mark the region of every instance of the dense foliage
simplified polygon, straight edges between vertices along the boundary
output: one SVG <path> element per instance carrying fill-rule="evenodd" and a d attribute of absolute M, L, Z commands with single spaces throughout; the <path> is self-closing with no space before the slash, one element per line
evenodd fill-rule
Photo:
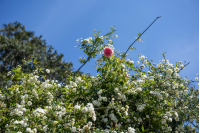
<path fill-rule="evenodd" d="M 165 55 L 163 54 L 164 59 L 158 65 L 149 60 L 143 55 L 139 56 L 139 61 L 132 61 L 129 59 L 125 59 L 126 53 L 120 53 L 114 50 L 112 39 L 115 28 L 111 27 L 111 32 L 103 36 L 99 36 L 100 32 L 94 33 L 94 39 L 90 38 L 81 40 L 79 47 L 88 55 L 88 58 L 79 60 L 83 65 L 92 58 L 94 58 L 103 51 L 102 56 L 96 60 L 97 76 L 81 75 L 77 72 L 71 74 L 66 84 L 59 84 L 57 81 L 46 78 L 52 71 L 48 69 L 37 69 L 31 73 L 23 73 L 20 66 L 12 70 L 12 74 L 8 74 L 11 80 L 18 79 L 22 80 L 22 85 L 14 85 L 7 89 L 2 91 L 0 95 L 1 121 L 0 126 L 2 130 L 11 131 L 19 133 L 26 132 L 32 133 L 41 132 L 58 132 L 62 133 L 71 132 L 82 132 L 86 133 L 93 132 L 115 133 L 120 132 L 136 133 L 145 132 L 151 133 L 156 132 L 174 132 L 172 133 L 196 132 L 197 124 L 192 126 L 189 124 L 182 126 L 186 120 L 192 123 L 199 120 L 199 107 L 198 89 L 193 89 L 190 85 L 190 80 L 186 79 L 182 79 L 179 75 L 186 65 L 181 62 L 174 65 L 165 59 Z M 45 78 L 44 82 L 38 81 L 39 77 Z M 129 75 L 130 71 L 134 71 L 134 75 Z M 43 71 L 47 71 L 43 75 L 39 75 Z M 143 71 L 145 66 L 149 71 Z M 106 45 L 104 41 L 109 41 Z M 62 93 L 61 97 L 56 97 L 61 94 Z"/>
<path fill-rule="evenodd" d="M 34 32 L 25 30 L 25 26 L 18 22 L 14 23 L 4 24 L 2 29 L 0 29 L 0 82 L 0 87 L 10 86 L 10 85 L 14 84 L 19 81 L 11 81 L 14 82 L 9 84 L 8 86 L 8 82 L 6 79 L 6 74 L 18 65 L 22 64 L 22 60 L 25 58 L 26 60 L 33 58 L 31 57 L 35 57 L 39 63 L 37 67 L 43 68 L 47 68 L 51 70 L 51 74 L 47 76 L 50 79 L 55 79 L 59 81 L 60 82 L 66 82 L 69 74 L 70 74 L 72 70 L 73 64 L 70 62 L 67 63 L 62 61 L 62 59 L 64 55 L 63 54 L 57 55 L 57 51 L 53 52 L 54 47 L 50 46 L 46 46 L 46 44 L 45 40 L 41 40 L 42 36 L 38 37 L 34 36 Z M 22 67 L 22 71 L 30 73 L 33 72 L 36 68 L 35 64 L 30 63 L 23 66 Z"/>

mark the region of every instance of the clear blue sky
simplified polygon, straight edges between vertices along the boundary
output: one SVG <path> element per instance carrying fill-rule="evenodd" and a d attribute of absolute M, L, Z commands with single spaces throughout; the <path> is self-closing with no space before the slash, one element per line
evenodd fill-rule
<path fill-rule="evenodd" d="M 34 31 L 36 36 L 43 35 L 43 39 L 46 39 L 47 45 L 51 45 L 60 53 L 64 54 L 64 60 L 72 62 L 76 71 L 81 65 L 78 61 L 79 57 L 88 57 L 79 49 L 75 49 L 76 43 L 76 39 L 83 38 L 93 37 L 92 34 L 94 29 L 102 31 L 102 35 L 110 31 L 110 27 L 116 24 L 117 29 L 116 34 L 120 37 L 113 39 L 115 50 L 125 51 L 134 40 L 137 36 L 138 32 L 143 32 L 148 26 L 158 15 L 162 17 L 156 21 L 142 37 L 143 43 L 137 42 L 134 45 L 138 50 L 129 52 L 128 58 L 130 58 L 136 62 L 138 59 L 138 54 L 142 54 L 151 59 L 157 63 L 163 59 L 161 53 L 166 52 L 166 58 L 169 62 L 174 64 L 178 61 L 183 61 L 192 62 L 179 74 L 183 77 L 188 76 L 188 79 L 194 79 L 199 71 L 199 4 L 198 0 L 150 0 L 139 1 L 133 0 L 128 0 L 124 1 L 118 0 L 108 0 L 110 1 L 100 0 L 43 0 L 42 1 L 36 0 L 32 1 L 18 0 L 0 0 L 0 25 L 17 21 L 26 26 L 26 30 Z M 85 73 L 88 72 L 96 76 L 96 70 L 92 67 L 95 61 L 93 59 L 80 70 Z"/>
<path fill-rule="evenodd" d="M 88 57 L 80 49 L 76 49 L 73 47 L 77 46 L 76 39 L 83 38 L 93 37 L 92 34 L 94 29 L 102 31 L 102 35 L 110 31 L 110 27 L 116 24 L 117 29 L 116 34 L 120 37 L 113 39 L 115 50 L 125 51 L 134 40 L 137 36 L 138 32 L 143 32 L 156 17 L 161 16 L 141 38 L 145 41 L 143 43 L 137 42 L 133 45 L 138 49 L 135 51 L 130 51 L 128 57 L 135 61 L 138 61 L 138 54 L 142 54 L 150 60 L 151 58 L 156 64 L 163 59 L 161 53 L 166 52 L 166 58 L 169 62 L 174 64 L 179 61 L 185 62 L 183 61 L 191 62 L 180 74 L 184 79 L 186 75 L 190 79 L 194 80 L 197 73 L 199 73 L 199 0 L 144 0 L 140 1 L 136 0 L 62 0 L 31 0 L 27 1 L 23 0 L 0 0 L 0 25 L 14 22 L 17 21 L 26 26 L 26 30 L 34 31 L 36 36 L 43 35 L 43 39 L 46 39 L 47 45 L 51 45 L 60 53 L 64 54 L 63 60 L 72 62 L 76 71 L 81 65 L 78 61 L 79 57 Z M 80 70 L 85 73 L 88 72 L 95 76 L 96 76 L 96 70 L 92 67 L 95 61 L 93 59 Z M 197 89 L 199 87 L 195 84 Z"/>

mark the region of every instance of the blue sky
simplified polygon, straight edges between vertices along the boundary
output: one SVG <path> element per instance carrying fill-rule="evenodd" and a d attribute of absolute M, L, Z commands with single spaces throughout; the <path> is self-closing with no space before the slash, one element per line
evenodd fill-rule
<path fill-rule="evenodd" d="M 59 0 L 55 1 L 51 0 L 45 0 L 41 1 L 37 0 L 31 1 L 9 1 L 1 0 L 0 3 L 0 25 L 14 22 L 17 21 L 26 26 L 26 30 L 34 31 L 36 36 L 43 35 L 43 39 L 46 39 L 47 45 L 51 45 L 60 53 L 64 54 L 63 60 L 72 62 L 76 71 L 81 65 L 78 61 L 79 57 L 88 57 L 79 49 L 75 49 L 76 43 L 76 39 L 83 38 L 93 37 L 92 34 L 94 29 L 101 31 L 101 36 L 110 31 L 110 27 L 116 24 L 117 30 L 115 33 L 120 37 L 113 39 L 115 50 L 119 50 L 122 51 L 127 50 L 128 46 L 134 41 L 137 36 L 138 32 L 143 32 L 156 17 L 161 16 L 161 18 L 156 21 L 142 37 L 143 43 L 137 42 L 133 45 L 138 49 L 130 52 L 128 58 L 130 58 L 136 62 L 138 59 L 138 54 L 144 54 L 149 60 L 152 59 L 156 63 L 163 59 L 161 53 L 166 52 L 166 58 L 169 62 L 174 64 L 179 61 L 185 62 L 183 61 L 192 62 L 179 74 L 183 77 L 187 76 L 190 79 L 195 80 L 194 79 L 199 71 L 199 11 L 199 4 L 198 0 L 188 1 L 190 0 L 172 0 L 162 1 L 158 0 L 148 1 L 141 1 L 127 0 L 123 2 L 119 0 L 115 1 L 95 0 L 75 0 L 71 1 L 63 0 Z M 95 60 L 93 59 L 80 70 L 85 73 L 89 72 L 93 75 L 96 75 L 96 71 L 93 67 Z"/>
<path fill-rule="evenodd" d="M 128 58 L 131 58 L 134 62 L 138 61 L 138 54 L 142 54 L 150 60 L 152 59 L 156 64 L 163 59 L 161 53 L 166 52 L 166 58 L 171 63 L 175 64 L 175 62 L 182 61 L 191 62 L 180 74 L 184 79 L 186 75 L 190 79 L 194 80 L 197 73 L 199 73 L 199 0 L 145 0 L 141 1 L 131 0 L 84 0 L 41 0 L 43 1 L 35 0 L 30 1 L 16 0 L 0 0 L 0 28 L 4 24 L 17 21 L 26 26 L 26 30 L 34 31 L 36 36 L 43 35 L 43 39 L 45 39 L 48 45 L 52 45 L 58 53 L 64 54 L 63 60 L 72 62 L 76 71 L 81 65 L 78 61 L 79 57 L 88 57 L 80 49 L 76 49 L 73 47 L 77 46 L 76 39 L 83 38 L 93 37 L 92 34 L 94 29 L 101 31 L 101 35 L 103 35 L 110 31 L 110 27 L 116 24 L 116 31 L 114 35 L 118 35 L 119 37 L 113 39 L 115 50 L 123 51 L 126 50 L 133 41 L 139 32 L 143 32 L 156 17 L 161 16 L 161 18 L 156 21 L 142 37 L 143 41 L 142 43 L 136 42 L 133 46 L 138 49 L 130 52 Z M 82 72 L 87 73 L 88 72 L 95 76 L 97 71 L 92 67 L 96 61 L 93 59 L 84 66 L 81 70 Z M 197 89 L 199 87 L 195 84 Z"/>

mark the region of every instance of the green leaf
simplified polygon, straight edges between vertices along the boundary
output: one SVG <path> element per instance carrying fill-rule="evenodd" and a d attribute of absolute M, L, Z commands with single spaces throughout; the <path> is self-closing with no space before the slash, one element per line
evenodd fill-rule
<path fill-rule="evenodd" d="M 18 133 L 15 131 L 10 131 L 10 133 Z"/>
<path fill-rule="evenodd" d="M 101 68 L 99 66 L 97 69 L 97 73 L 100 72 Z"/>
<path fill-rule="evenodd" d="M 142 130 L 144 133 L 144 127 L 142 125 Z"/>
<path fill-rule="evenodd" d="M 168 106 L 172 106 L 172 105 L 167 99 L 167 102 Z"/>

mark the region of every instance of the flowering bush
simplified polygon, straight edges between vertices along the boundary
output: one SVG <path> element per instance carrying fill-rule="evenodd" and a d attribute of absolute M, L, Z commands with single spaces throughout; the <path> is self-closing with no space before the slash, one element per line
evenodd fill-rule
<path fill-rule="evenodd" d="M 115 51 L 111 41 L 115 28 L 112 27 L 110 32 L 104 36 L 99 36 L 100 32 L 94 34 L 94 39 L 91 38 L 82 40 L 80 47 L 88 56 L 87 60 L 83 59 L 79 60 L 83 65 L 92 58 L 96 57 L 104 49 L 104 54 L 98 59 L 96 65 L 97 73 L 96 77 L 88 75 L 79 75 L 76 73 L 70 76 L 68 83 L 62 84 L 50 79 L 46 79 L 45 75 L 51 73 L 51 70 L 38 68 L 34 72 L 29 74 L 21 72 L 20 66 L 7 73 L 11 80 L 15 78 L 21 80 L 20 84 L 12 86 L 9 88 L 2 88 L 0 94 L 0 105 L 1 113 L 0 117 L 1 121 L 0 126 L 2 131 L 19 133 L 26 132 L 31 133 L 42 132 L 49 133 L 58 132 L 62 133 L 71 132 L 82 132 L 86 133 L 93 132 L 114 133 L 121 132 L 119 133 L 160 132 L 196 132 L 197 126 L 188 124 L 183 127 L 183 122 L 188 121 L 193 122 L 194 119 L 198 123 L 198 89 L 194 90 L 190 85 L 189 79 L 182 79 L 179 75 L 180 71 L 186 66 L 180 62 L 176 65 L 170 64 L 163 54 L 164 59 L 158 64 L 149 61 L 144 55 L 140 56 L 136 66 L 134 62 L 128 59 L 124 59 L 126 53 L 119 54 Z M 149 68 L 148 73 L 142 70 L 144 67 Z M 135 76 L 128 74 L 130 71 L 135 71 Z M 109 44 L 105 45 L 103 40 L 108 40 Z M 140 62 L 143 64 L 139 66 Z M 45 73 L 42 75 L 38 73 Z"/>

